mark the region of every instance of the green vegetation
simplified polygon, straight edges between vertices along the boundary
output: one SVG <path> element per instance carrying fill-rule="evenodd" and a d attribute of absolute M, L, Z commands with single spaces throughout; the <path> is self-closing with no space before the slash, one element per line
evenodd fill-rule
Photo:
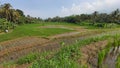
<path fill-rule="evenodd" d="M 0 33 L 5 31 L 6 30 L 14 29 L 15 28 L 15 24 L 12 23 L 7 21 L 6 19 L 0 19 Z"/>
<path fill-rule="evenodd" d="M 102 68 L 104 59 L 105 59 L 108 54 L 112 48 L 113 46 L 113 51 L 114 51 L 116 46 L 117 47 L 119 48 L 120 44 L 120 37 L 119 39 L 120 36 L 119 35 L 115 35 L 112 40 L 113 41 L 109 42 L 107 46 L 102 50 L 98 53 L 98 64 L 99 68 Z M 117 68 L 119 68 L 120 67 L 119 64 L 119 55 L 116 63 L 118 64 L 116 64 Z M 119 52 L 118 51 L 118 53 L 119 53 Z"/>
<path fill-rule="evenodd" d="M 62 28 L 41 28 L 39 27 L 43 25 L 41 24 L 26 24 L 24 25 L 18 26 L 18 27 L 14 29 L 11 33 L 7 33 L 7 34 L 0 35 L 0 42 L 3 41 L 13 39 L 20 37 L 31 36 L 36 36 L 45 37 L 49 36 L 63 33 L 73 31 L 73 30 L 66 29 Z"/>
<path fill-rule="evenodd" d="M 102 28 L 100 29 L 110 28 L 108 29 L 112 28 L 115 28 L 120 27 L 118 24 L 114 23 L 97 23 L 93 24 L 88 22 L 82 22 L 78 25 L 83 26 L 84 26 L 89 29 Z"/>
<path fill-rule="evenodd" d="M 41 68 L 39 67 L 46 68 L 54 68 L 52 67 L 57 68 L 62 68 L 60 67 L 65 68 L 84 68 L 82 67 L 87 68 L 87 66 L 81 65 L 80 63 L 80 65 L 76 62 L 80 57 L 82 55 L 79 50 L 80 47 L 91 43 L 94 42 L 101 41 L 99 40 L 104 40 L 110 38 L 112 38 L 116 35 L 110 36 L 112 35 L 103 35 L 105 36 L 97 37 L 99 36 L 95 37 L 89 38 L 83 40 L 79 40 L 78 42 L 73 45 L 65 46 L 57 53 L 52 57 L 49 59 L 44 58 L 44 57 L 41 59 L 36 60 L 31 67 L 32 68 Z M 100 57 L 99 55 L 99 65 L 101 62 L 102 59 L 103 61 L 103 57 L 105 56 L 106 51 L 109 51 L 107 50 L 103 50 L 100 54 L 99 52 Z"/>
<path fill-rule="evenodd" d="M 91 14 L 87 14 L 75 15 L 64 17 L 59 17 L 57 16 L 53 18 L 50 18 L 43 20 L 40 18 L 32 17 L 29 15 L 25 16 L 23 11 L 19 9 L 15 9 L 8 3 L 4 3 L 6 4 L 0 5 L 0 33 L 2 33 L 4 34 L 0 34 L 0 42 L 4 41 L 18 38 L 23 37 L 31 36 L 44 37 L 53 36 L 58 34 L 62 34 L 62 33 L 75 31 L 74 28 L 83 34 L 88 32 L 88 36 L 90 31 L 94 33 L 94 29 L 97 33 L 97 30 L 99 33 L 104 32 L 106 32 L 98 35 L 94 35 L 89 37 L 86 37 L 81 40 L 77 40 L 76 43 L 70 45 L 65 46 L 65 42 L 61 42 L 61 47 L 59 51 L 50 53 L 48 52 L 47 52 L 40 54 L 39 52 L 33 53 L 31 53 L 25 56 L 21 57 L 15 61 L 14 61 L 7 63 L 3 63 L 4 66 L 6 66 L 10 67 L 10 65 L 17 65 L 28 64 L 32 63 L 33 64 L 29 67 L 32 68 L 88 68 L 88 66 L 83 64 L 78 63 L 78 59 L 80 59 L 82 54 L 80 51 L 80 48 L 91 43 L 97 42 L 103 40 L 109 40 L 109 39 L 113 42 L 109 42 L 107 46 L 98 53 L 98 67 L 102 68 L 103 62 L 111 48 L 114 47 L 114 48 L 117 47 L 119 48 L 120 44 L 120 31 L 118 31 L 120 26 L 120 13 L 119 9 L 117 9 L 109 14 L 105 13 L 100 13 L 96 11 L 95 12 Z M 120 66 L 120 57 L 118 57 L 116 61 L 116 67 L 119 68 Z M 64 28 L 57 27 L 58 26 L 64 26 L 69 27 L 68 29 Z M 52 25 L 56 26 L 56 27 L 47 28 L 46 27 L 51 25 Z M 6 30 L 10 30 L 10 32 L 8 32 L 4 33 L 5 31 Z M 52 55 L 52 56 L 49 55 L 53 54 Z M 9 46 L 8 49 L 10 48 Z M 45 27 L 43 26 L 47 26 Z M 72 29 L 73 27 L 73 31 Z M 2 56 L 1 54 L 0 56 Z M 70 37 L 71 39 L 71 36 Z M 52 40 L 53 42 L 53 39 Z M 17 52 L 17 49 L 16 50 Z"/>
<path fill-rule="evenodd" d="M 97 11 L 96 11 L 91 14 L 87 14 L 73 15 L 65 17 L 61 17 L 57 16 L 53 18 L 49 18 L 44 21 L 51 22 L 65 22 L 72 23 L 81 24 L 83 22 L 88 22 L 92 24 L 90 25 L 96 25 L 94 24 L 101 23 L 97 26 L 99 27 L 103 26 L 101 24 L 115 23 L 118 24 L 120 23 L 120 13 L 119 9 L 116 9 L 116 10 L 110 13 L 111 14 L 104 13 L 100 13 Z"/>
<path fill-rule="evenodd" d="M 23 11 L 19 9 L 14 9 L 10 3 L 6 3 L 1 5 L 0 6 L 0 17 L 2 20 L 4 17 L 7 21 L 12 22 L 16 24 L 20 24 L 29 23 L 35 23 L 39 21 L 41 21 L 41 19 L 40 18 L 36 18 L 32 17 L 29 15 L 25 16 Z"/>
<path fill-rule="evenodd" d="M 14 61 L 9 61 L 11 62 L 3 62 L 2 64 L 4 68 L 10 68 L 11 66 L 15 66 L 16 65 Z"/>
<path fill-rule="evenodd" d="M 21 57 L 15 62 L 9 63 L 10 64 L 5 64 L 6 66 L 9 65 L 8 66 L 12 65 L 16 64 L 14 65 L 19 65 L 28 63 L 32 63 L 33 62 L 32 66 L 29 67 L 32 68 L 40 68 L 38 67 L 46 68 L 46 66 L 50 68 L 56 67 L 57 68 L 62 68 L 60 67 L 65 68 L 87 68 L 87 65 L 80 65 L 77 61 L 81 56 L 82 54 L 79 49 L 81 47 L 85 45 L 89 44 L 93 42 L 97 42 L 98 41 L 107 39 L 112 38 L 117 38 L 115 37 L 119 38 L 120 36 L 118 30 L 117 33 L 113 31 L 113 33 L 103 33 L 98 35 L 85 38 L 82 40 L 77 40 L 76 43 L 68 46 L 65 46 L 65 43 L 63 42 L 60 43 L 62 48 L 57 52 L 52 52 L 55 53 L 54 55 L 48 58 L 45 57 L 48 55 L 49 55 L 51 54 L 47 52 L 42 54 L 36 53 L 31 53 L 25 56 Z M 16 28 L 15 29 L 13 32 L 1 35 L 0 35 L 2 39 L 0 40 L 3 41 L 7 39 L 13 39 L 19 37 L 24 37 L 29 35 L 30 36 L 47 36 L 57 34 L 59 31 L 60 33 L 72 31 L 73 30 L 65 30 L 67 29 L 60 30 L 63 28 L 40 28 L 40 26 L 45 26 L 50 25 L 55 23 L 43 23 L 41 24 L 27 24 L 19 26 Z M 99 55 L 99 60 L 98 58 L 99 62 L 98 60 L 99 65 L 101 65 L 103 60 L 105 57 L 110 48 L 109 48 L 112 43 L 109 43 L 107 47 L 101 51 L 100 52 L 98 55 Z M 62 23 L 62 26 L 63 25 L 70 26 L 68 25 L 72 26 L 76 26 L 73 24 L 74 25 L 70 24 Z M 57 23 L 54 25 L 60 25 L 61 23 Z M 117 66 L 119 62 L 120 61 L 117 61 Z M 5 36 L 9 35 L 8 38 Z M 47 53 L 47 55 L 43 55 L 45 54 Z M 18 33 L 23 33 L 21 34 Z M 42 33 L 43 31 L 43 35 Z M 116 42 L 115 44 L 117 44 Z M 18 34 L 20 35 L 17 35 Z"/>
<path fill-rule="evenodd" d="M 111 47 L 108 47 L 108 44 L 107 47 L 99 52 L 98 55 L 98 64 L 99 68 L 102 68 L 104 59 L 105 59 L 107 55 L 110 50 Z"/>
<path fill-rule="evenodd" d="M 100 13 L 96 11 L 94 13 L 90 14 L 73 15 L 72 16 L 62 17 L 57 16 L 53 18 L 49 18 L 45 20 L 42 20 L 42 19 L 38 17 L 39 18 L 33 17 L 32 17 L 29 15 L 25 16 L 23 11 L 19 9 L 14 9 L 11 4 L 7 3 L 0 5 L 0 19 L 5 19 L 9 22 L 11 22 L 15 24 L 26 24 L 37 23 L 41 21 L 41 22 L 45 21 L 46 22 L 64 22 L 77 24 L 81 25 L 89 23 L 90 28 L 91 26 L 94 27 L 104 28 L 108 27 L 106 28 L 116 27 L 116 24 L 120 24 L 120 13 L 119 9 L 117 9 L 109 14 L 105 13 Z M 1 23 L 2 23 L 4 22 L 0 22 L 0 27 L 1 25 L 2 27 Z"/>
<path fill-rule="evenodd" d="M 116 68 L 119 68 L 120 66 L 120 55 L 119 55 L 116 62 Z"/>
<path fill-rule="evenodd" d="M 15 23 L 16 25 L 25 24 L 37 23 L 41 21 L 42 21 L 42 19 L 38 17 L 38 18 L 31 17 L 30 15 L 25 16 L 23 11 L 19 9 L 14 9 L 11 4 L 7 3 L 1 5 L 0 3 L 0 34 L 1 32 L 5 32 L 5 30 L 8 30 L 16 28 L 15 27 Z"/>
<path fill-rule="evenodd" d="M 37 56 L 40 56 L 36 53 L 32 53 L 30 54 L 20 58 L 17 60 L 17 64 L 19 64 L 30 63 L 34 61 L 36 58 L 37 60 Z"/>

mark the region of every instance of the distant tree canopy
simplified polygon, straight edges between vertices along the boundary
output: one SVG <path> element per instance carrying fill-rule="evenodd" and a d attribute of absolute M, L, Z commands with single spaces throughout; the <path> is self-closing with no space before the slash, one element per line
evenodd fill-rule
<path fill-rule="evenodd" d="M 73 15 L 65 17 L 59 17 L 57 16 L 53 18 L 49 18 L 44 21 L 51 22 L 63 22 L 74 23 L 78 23 L 85 22 L 85 21 L 89 22 L 93 24 L 98 23 L 119 23 L 120 25 L 120 13 L 119 9 L 116 9 L 116 10 L 110 13 L 111 14 L 104 13 L 100 13 L 96 11 L 94 13 L 90 14 L 85 14 L 77 15 Z"/>
<path fill-rule="evenodd" d="M 14 9 L 11 4 L 7 3 L 0 5 L 0 19 L 6 19 L 6 21 L 12 22 L 16 24 L 30 23 L 34 23 L 38 21 L 39 21 L 43 20 L 41 18 L 37 18 L 29 16 L 30 15 L 26 16 L 25 16 L 23 11 L 19 9 Z"/>
<path fill-rule="evenodd" d="M 7 29 L 7 31 L 11 29 L 13 29 L 17 26 L 15 25 L 24 24 L 37 23 L 40 21 L 42 21 L 42 19 L 40 18 L 31 17 L 30 15 L 26 16 L 25 16 L 23 11 L 19 9 L 14 9 L 11 4 L 7 3 L 0 5 L 0 32 L 5 32 Z"/>
<path fill-rule="evenodd" d="M 108 14 L 106 13 L 100 13 L 97 11 L 96 11 L 91 14 L 86 14 L 74 15 L 63 17 L 61 17 L 57 16 L 53 18 L 49 18 L 44 20 L 38 17 L 39 18 L 33 17 L 32 17 L 29 15 L 25 16 L 23 11 L 19 9 L 14 9 L 11 4 L 7 3 L 0 5 L 0 19 L 4 19 L 3 18 L 10 22 L 12 22 L 17 24 L 21 24 L 28 23 L 26 24 L 31 23 L 36 23 L 40 21 L 53 22 L 62 22 L 75 23 L 80 24 L 82 22 L 88 22 L 92 24 L 99 23 L 119 23 L 120 25 L 120 13 L 119 9 L 117 9 L 114 11 Z"/>
<path fill-rule="evenodd" d="M 5 3 L 5 4 L 0 6 L 0 18 L 4 18 L 11 22 L 16 22 L 20 16 L 20 14 L 14 9 L 12 7 L 9 3 Z"/>

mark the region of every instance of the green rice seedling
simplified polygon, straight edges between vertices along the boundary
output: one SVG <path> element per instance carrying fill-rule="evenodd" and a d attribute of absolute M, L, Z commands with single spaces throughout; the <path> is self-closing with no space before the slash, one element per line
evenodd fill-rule
<path fill-rule="evenodd" d="M 62 47 L 60 51 L 55 54 L 51 58 L 47 59 L 43 57 L 37 60 L 32 64 L 31 68 L 86 68 L 89 66 L 85 65 L 81 65 L 76 62 L 78 58 L 79 59 L 81 55 L 81 53 L 79 49 L 80 47 L 91 43 L 94 42 L 100 41 L 101 40 L 105 40 L 109 38 L 113 38 L 115 36 L 107 35 L 102 35 L 104 36 L 99 36 L 90 38 L 86 38 L 82 40 L 79 40 L 74 44 L 67 46 Z M 98 62 L 99 60 L 98 64 L 101 65 L 103 60 L 104 60 L 104 58 L 109 51 L 110 48 L 108 48 L 112 45 L 110 44 L 112 43 L 108 44 L 108 46 L 98 54 L 99 56 Z M 61 44 L 63 44 L 62 42 Z"/>
<path fill-rule="evenodd" d="M 120 43 L 119 35 L 115 35 L 114 37 L 113 35 L 113 40 L 109 41 L 108 45 L 102 50 L 98 53 L 98 66 L 101 68 L 104 60 L 107 55 L 112 47 L 115 47 L 113 48 L 120 46 L 120 45 L 119 41 Z M 119 64 L 120 63 L 116 64 L 119 65 Z M 119 59 L 118 58 L 118 60 L 119 60 Z"/>
<path fill-rule="evenodd" d="M 15 66 L 17 65 L 13 62 L 15 61 L 12 61 L 8 62 L 3 62 L 1 65 L 5 68 L 11 68 L 11 66 Z"/>
<path fill-rule="evenodd" d="M 29 54 L 18 59 L 16 63 L 19 64 L 30 63 L 34 61 L 36 59 L 37 59 L 38 54 L 36 53 L 32 53 L 30 54 Z"/>
<path fill-rule="evenodd" d="M 120 68 L 120 55 L 119 55 L 116 61 L 116 68 Z"/>
<path fill-rule="evenodd" d="M 120 39 L 118 34 L 117 33 L 115 37 L 114 35 L 114 39 L 112 40 L 114 40 L 112 44 L 114 47 L 120 46 Z"/>
<path fill-rule="evenodd" d="M 110 49 L 111 48 L 106 48 L 104 49 L 98 53 L 98 67 L 101 68 L 102 68 L 103 64 L 102 66 L 104 60 L 108 53 Z"/>
<path fill-rule="evenodd" d="M 13 39 L 21 37 L 29 36 L 33 36 L 46 37 L 58 34 L 64 33 L 67 32 L 71 32 L 75 30 L 73 30 L 62 28 L 41 28 L 39 27 L 43 24 L 24 24 L 26 25 L 21 25 L 15 28 L 12 32 L 0 35 L 0 42 Z"/>
<path fill-rule="evenodd" d="M 109 52 L 110 50 L 113 46 L 113 43 L 110 39 L 109 42 L 105 48 L 98 53 L 98 67 L 101 68 L 102 68 L 103 64 L 103 62 L 105 58 Z"/>
<path fill-rule="evenodd" d="M 63 48 L 65 46 L 65 42 L 61 42 L 60 44 Z"/>

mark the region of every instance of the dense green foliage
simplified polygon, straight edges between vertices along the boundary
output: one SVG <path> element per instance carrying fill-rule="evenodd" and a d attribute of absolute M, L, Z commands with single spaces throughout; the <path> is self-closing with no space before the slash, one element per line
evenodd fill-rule
<path fill-rule="evenodd" d="M 75 23 L 80 24 L 82 22 L 88 22 L 92 24 L 93 25 L 96 23 L 102 23 L 100 24 L 105 23 L 115 23 L 120 24 L 120 12 L 118 8 L 117 10 L 116 10 L 109 14 L 105 13 L 100 13 L 96 11 L 95 12 L 91 14 L 87 14 L 75 15 L 64 17 L 59 17 L 57 16 L 53 18 L 49 18 L 44 21 L 51 22 L 49 21 L 54 22 L 62 22 Z"/>
<path fill-rule="evenodd" d="M 9 22 L 5 19 L 0 19 L 0 32 L 2 32 L 6 30 L 14 29 L 15 28 L 15 24 L 11 22 Z"/>
<path fill-rule="evenodd" d="M 25 16 L 23 11 L 19 9 L 13 9 L 12 5 L 8 3 L 6 3 L 1 5 L 0 6 L 0 17 L 1 19 L 4 18 L 8 21 L 18 24 L 29 23 L 35 23 L 37 19 L 37 21 L 38 21 L 42 20 L 40 18 L 36 18 L 32 17 L 29 15 Z"/>
<path fill-rule="evenodd" d="M 7 28 L 3 25 L 4 21 L 1 21 L 2 20 L 6 19 L 5 20 L 5 22 L 8 22 L 11 24 L 15 23 L 13 24 L 19 24 L 32 23 L 39 23 L 37 22 L 43 20 L 39 18 L 35 18 L 30 16 L 29 15 L 25 16 L 23 11 L 19 9 L 15 9 L 10 5 L 12 4 L 6 3 L 1 5 L 0 6 L 0 23 L 1 29 L 0 27 L 1 30 L 5 28 L 2 28 L 3 27 Z M 9 26 L 8 24 L 7 26 Z"/>
<path fill-rule="evenodd" d="M 19 9 L 15 9 L 10 5 L 12 4 L 6 3 L 1 5 L 0 6 L 0 30 L 3 31 L 6 29 L 9 30 L 9 28 L 13 27 L 14 29 L 13 25 L 16 24 L 26 24 L 33 23 L 37 23 L 43 19 L 37 18 L 36 18 L 29 16 L 30 15 L 25 16 L 23 11 Z"/>

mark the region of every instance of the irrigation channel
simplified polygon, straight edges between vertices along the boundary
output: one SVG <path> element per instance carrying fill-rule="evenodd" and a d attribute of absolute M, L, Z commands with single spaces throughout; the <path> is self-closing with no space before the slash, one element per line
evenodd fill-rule
<path fill-rule="evenodd" d="M 117 68 L 115 66 L 117 58 L 120 53 L 120 47 L 119 46 L 117 47 L 112 47 L 109 52 L 105 58 L 104 62 L 102 63 L 105 65 L 102 65 L 108 68 Z"/>

